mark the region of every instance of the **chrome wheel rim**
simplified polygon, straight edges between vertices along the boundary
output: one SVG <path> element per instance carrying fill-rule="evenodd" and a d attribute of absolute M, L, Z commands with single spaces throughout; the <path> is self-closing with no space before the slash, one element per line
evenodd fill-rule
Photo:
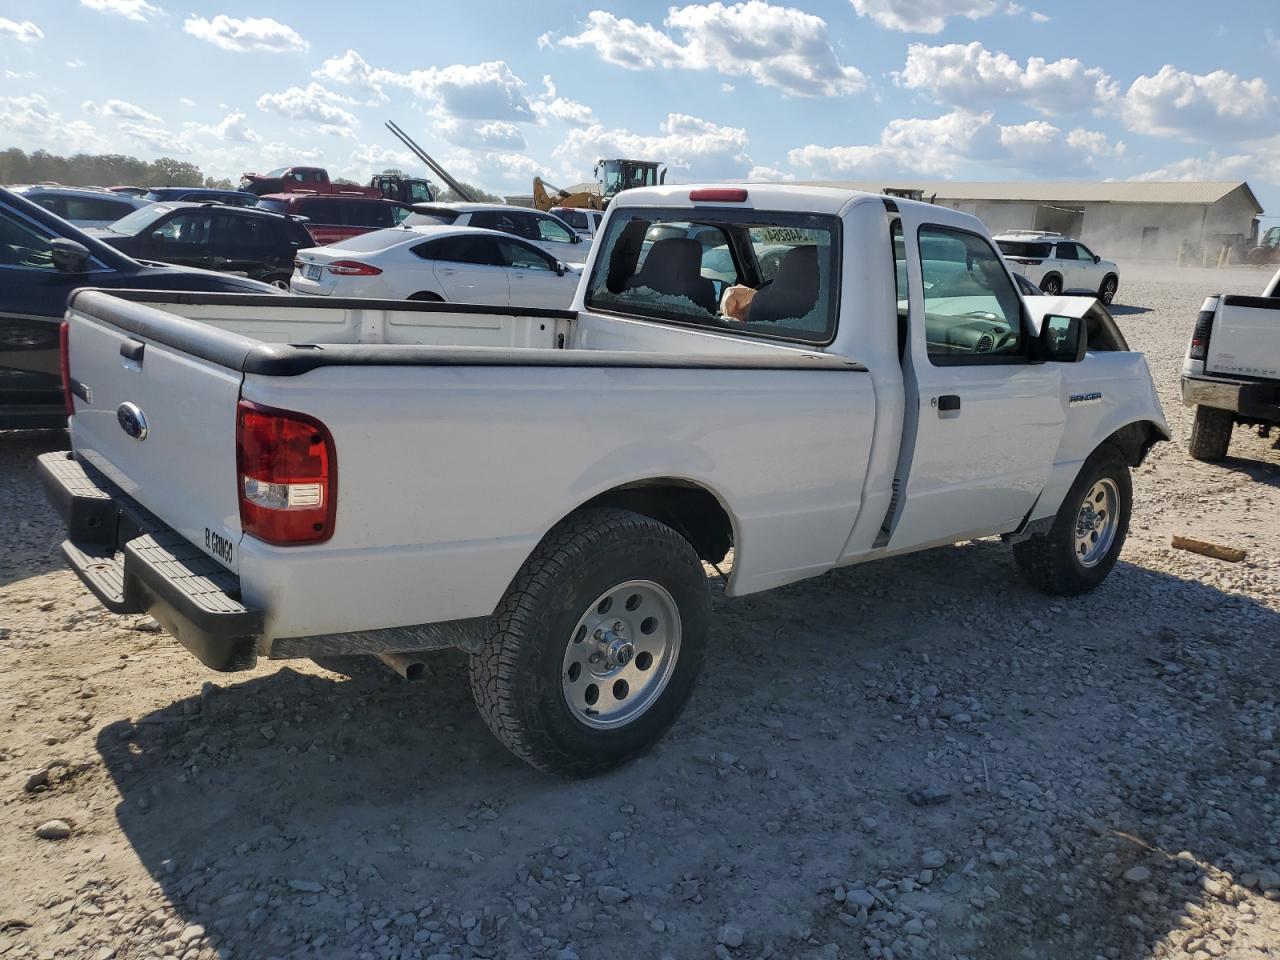
<path fill-rule="evenodd" d="M 1057 296 L 1061 291 L 1061 283 L 1055 280 L 1050 280 L 1042 289 L 1046 295 Z"/>
<path fill-rule="evenodd" d="M 656 581 L 634 580 L 616 585 L 601 595 L 588 607 L 569 635 L 561 667 L 562 697 L 576 720 L 593 729 L 613 729 L 633 722 L 653 705 L 665 689 L 674 670 L 681 645 L 681 622 L 678 608 L 670 593 Z"/>
<path fill-rule="evenodd" d="M 1074 542 L 1076 559 L 1084 568 L 1092 568 L 1105 558 L 1114 542 L 1119 523 L 1120 494 L 1118 485 L 1111 478 L 1101 478 L 1093 485 L 1081 504 L 1076 522 Z"/>
<path fill-rule="evenodd" d="M 1118 285 L 1113 281 L 1109 281 L 1104 284 L 1102 294 L 1102 299 L 1105 304 L 1111 304 Z"/>
<path fill-rule="evenodd" d="M 280 290 L 288 291 L 291 289 L 289 281 L 278 279 L 270 281 L 270 285 Z"/>

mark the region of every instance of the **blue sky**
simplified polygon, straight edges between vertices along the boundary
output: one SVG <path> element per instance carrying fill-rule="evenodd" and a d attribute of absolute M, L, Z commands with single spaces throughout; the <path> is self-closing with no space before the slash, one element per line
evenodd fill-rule
<path fill-rule="evenodd" d="M 386 166 L 415 167 L 381 123 L 395 119 L 457 175 L 498 192 L 527 192 L 534 172 L 562 185 L 588 178 L 597 157 L 624 154 L 666 161 L 673 180 L 732 178 L 1248 179 L 1271 212 L 1280 214 L 1280 5 L 1274 0 L 1234 0 L 1208 8 L 1199 0 L 801 0 L 785 3 L 525 3 L 285 2 L 222 0 L 0 0 L 0 146 L 178 156 L 219 177 L 306 161 L 361 179 Z"/>

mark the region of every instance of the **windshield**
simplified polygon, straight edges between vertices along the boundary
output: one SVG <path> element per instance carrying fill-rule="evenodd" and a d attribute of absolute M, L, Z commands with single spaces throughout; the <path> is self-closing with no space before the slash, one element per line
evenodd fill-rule
<path fill-rule="evenodd" d="M 715 327 L 745 334 L 825 344 L 834 336 L 838 280 L 838 220 L 827 216 L 742 210 L 699 211 L 694 217 L 669 210 L 625 209 L 613 214 L 590 280 L 586 300 L 587 308 L 647 317 L 670 322 Z"/>
<path fill-rule="evenodd" d="M 997 245 L 1003 255 L 1008 256 L 1038 259 L 1045 259 L 1050 256 L 1052 247 L 1051 243 L 1039 242 L 1016 241 L 996 240 Z"/>
<path fill-rule="evenodd" d="M 168 213 L 174 208 L 168 205 L 160 204 L 151 204 L 135 211 L 109 225 L 108 229 L 116 233 L 129 236 L 135 236 L 142 233 L 161 217 Z"/>
<path fill-rule="evenodd" d="M 277 168 L 263 175 L 267 177 L 280 177 L 284 175 L 289 168 Z"/>

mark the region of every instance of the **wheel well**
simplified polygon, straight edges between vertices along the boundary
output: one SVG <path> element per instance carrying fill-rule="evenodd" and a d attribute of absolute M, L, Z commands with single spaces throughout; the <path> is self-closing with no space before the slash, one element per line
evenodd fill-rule
<path fill-rule="evenodd" d="M 1050 278 L 1055 278 L 1062 282 L 1062 276 L 1057 270 L 1050 270 L 1044 274 L 1040 282 L 1041 285 Z"/>
<path fill-rule="evenodd" d="M 700 559 L 713 564 L 721 562 L 733 544 L 733 529 L 731 517 L 716 496 L 706 489 L 691 482 L 671 478 L 639 482 L 610 490 L 585 503 L 582 507 L 607 506 L 630 510 L 671 526 L 691 543 Z"/>
<path fill-rule="evenodd" d="M 443 298 L 437 294 L 429 291 L 421 291 L 411 295 L 407 299 L 411 301 L 426 302 L 443 302 Z"/>
<path fill-rule="evenodd" d="M 1153 444 L 1170 439 L 1157 425 L 1150 421 L 1137 421 L 1125 425 L 1107 437 L 1104 443 L 1112 445 L 1119 449 L 1126 462 L 1133 467 L 1140 466 Z"/>

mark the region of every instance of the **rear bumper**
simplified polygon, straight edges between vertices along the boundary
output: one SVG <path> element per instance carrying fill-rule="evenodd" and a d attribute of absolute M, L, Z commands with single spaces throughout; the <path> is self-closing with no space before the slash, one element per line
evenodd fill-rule
<path fill-rule="evenodd" d="M 1205 376 L 1199 377 L 1182 376 L 1181 381 L 1181 393 L 1184 404 L 1205 406 L 1232 411 L 1245 418 L 1270 422 L 1280 422 L 1280 383 L 1268 381 L 1249 381 Z"/>
<path fill-rule="evenodd" d="M 126 494 L 92 466 L 64 451 L 44 454 L 38 458 L 38 474 L 49 499 L 67 526 L 68 534 L 61 551 L 74 571 L 106 608 L 116 613 L 149 613 L 205 665 L 219 671 L 244 670 L 254 666 L 263 625 L 263 612 L 245 606 L 239 599 L 239 579 L 170 528 Z"/>

